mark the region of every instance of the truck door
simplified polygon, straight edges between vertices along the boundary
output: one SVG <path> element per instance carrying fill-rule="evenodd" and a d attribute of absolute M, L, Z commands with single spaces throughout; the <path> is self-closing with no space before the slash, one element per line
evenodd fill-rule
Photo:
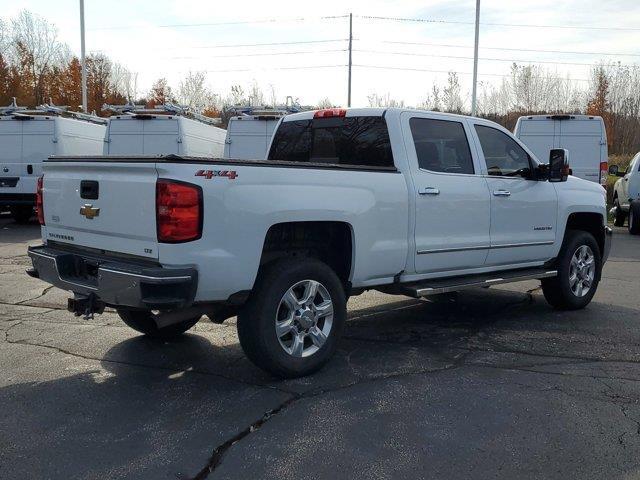
<path fill-rule="evenodd" d="M 551 258 L 557 230 L 557 193 L 552 183 L 531 179 L 531 173 L 534 165 L 530 156 L 514 138 L 501 130 L 492 126 L 479 123 L 474 123 L 475 137 L 482 153 L 487 174 L 486 178 L 491 197 L 491 210 L 490 249 L 487 258 L 487 266 L 514 265 L 547 260 Z"/>
<path fill-rule="evenodd" d="M 480 173 L 474 150 L 470 148 L 468 124 L 464 121 L 453 121 L 449 118 L 433 114 L 406 112 L 402 115 L 403 132 L 409 132 L 405 139 L 414 190 L 409 193 L 415 197 L 415 221 L 414 236 L 416 245 L 415 266 L 417 273 L 452 272 L 481 267 L 484 265 L 489 246 L 490 214 L 490 200 L 486 181 Z"/>

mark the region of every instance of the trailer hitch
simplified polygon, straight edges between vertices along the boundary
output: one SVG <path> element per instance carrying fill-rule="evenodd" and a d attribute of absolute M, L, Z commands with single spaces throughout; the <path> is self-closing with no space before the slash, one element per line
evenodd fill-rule
<path fill-rule="evenodd" d="M 68 301 L 67 310 L 71 312 L 76 316 L 82 316 L 84 320 L 89 320 L 94 318 L 94 314 L 103 314 L 106 305 L 93 293 L 86 295 L 74 293 L 74 298 L 69 298 Z"/>

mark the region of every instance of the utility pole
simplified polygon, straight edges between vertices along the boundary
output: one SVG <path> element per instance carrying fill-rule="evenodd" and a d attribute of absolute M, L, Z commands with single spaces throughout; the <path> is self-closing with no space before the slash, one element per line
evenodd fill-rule
<path fill-rule="evenodd" d="M 477 84 L 478 53 L 479 37 L 479 30 L 480 8 L 480 0 L 476 0 L 476 8 L 475 31 L 474 56 L 473 76 L 472 97 L 472 110 L 471 112 L 472 116 L 476 116 Z"/>
<path fill-rule="evenodd" d="M 348 92 L 347 107 L 351 107 L 351 93 L 352 71 L 352 12 L 349 15 L 349 35 L 348 58 Z"/>
<path fill-rule="evenodd" d="M 81 48 L 82 84 L 82 107 L 84 112 L 88 114 L 87 97 L 87 73 L 85 55 L 85 33 L 84 10 L 84 0 L 80 0 L 80 19 L 81 41 Z"/>

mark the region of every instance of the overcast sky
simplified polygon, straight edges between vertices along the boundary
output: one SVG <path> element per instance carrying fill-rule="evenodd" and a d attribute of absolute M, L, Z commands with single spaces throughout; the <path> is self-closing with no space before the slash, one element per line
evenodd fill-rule
<path fill-rule="evenodd" d="M 248 0 L 224 2 L 209 0 L 85 0 L 87 51 L 102 52 L 138 74 L 138 90 L 143 95 L 155 79 L 164 76 L 175 87 L 187 71 L 206 70 L 210 86 L 216 93 L 226 94 L 232 84 L 240 84 L 246 87 L 254 80 L 268 93 L 273 85 L 279 101 L 290 95 L 310 104 L 327 97 L 336 104 L 346 104 L 348 18 L 319 18 L 353 13 L 353 106 L 367 106 L 367 94 L 388 94 L 413 106 L 427 96 L 434 81 L 444 83 L 447 70 L 459 71 L 466 95 L 471 86 L 475 1 L 406 0 L 393 2 L 381 0 L 351 1 L 324 0 L 315 2 Z M 640 2 L 636 0 L 482 0 L 481 15 L 479 81 L 498 83 L 509 70 L 511 59 L 523 64 L 545 62 L 544 66 L 561 76 L 569 75 L 576 80 L 588 78 L 590 64 L 603 60 L 634 64 L 640 63 Z M 24 8 L 42 16 L 58 26 L 60 38 L 76 53 L 80 51 L 79 0 L 0 0 L 0 15 L 8 19 Z M 369 19 L 363 16 L 376 16 L 431 19 L 437 22 L 416 22 Z M 313 42 L 262 46 L 230 46 L 262 43 L 284 43 Z M 275 21 L 258 23 L 232 23 L 267 19 Z M 530 51 L 526 50 L 549 50 L 589 54 Z"/>

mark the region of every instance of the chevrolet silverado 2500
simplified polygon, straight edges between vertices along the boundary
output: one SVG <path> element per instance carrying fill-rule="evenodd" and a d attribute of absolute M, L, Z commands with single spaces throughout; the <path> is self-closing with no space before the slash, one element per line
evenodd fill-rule
<path fill-rule="evenodd" d="M 600 185 L 570 176 L 565 150 L 552 150 L 549 163 L 542 163 L 509 131 L 487 120 L 448 114 L 391 108 L 387 109 L 331 109 L 285 116 L 277 126 L 266 160 L 258 161 L 170 157 L 53 157 L 45 163 L 37 198 L 44 245 L 28 249 L 33 265 L 29 274 L 74 293 L 68 308 L 77 314 L 100 313 L 106 305 L 115 308 L 125 324 L 149 336 L 167 338 L 187 331 L 205 314 L 216 323 L 236 315 L 238 332 L 243 351 L 258 366 L 278 376 L 293 377 L 311 373 L 325 364 L 334 352 L 346 318 L 346 299 L 368 289 L 417 297 L 528 279 L 541 279 L 544 296 L 557 309 L 585 308 L 595 293 L 610 246 L 611 231 L 605 224 L 605 191 Z"/>

